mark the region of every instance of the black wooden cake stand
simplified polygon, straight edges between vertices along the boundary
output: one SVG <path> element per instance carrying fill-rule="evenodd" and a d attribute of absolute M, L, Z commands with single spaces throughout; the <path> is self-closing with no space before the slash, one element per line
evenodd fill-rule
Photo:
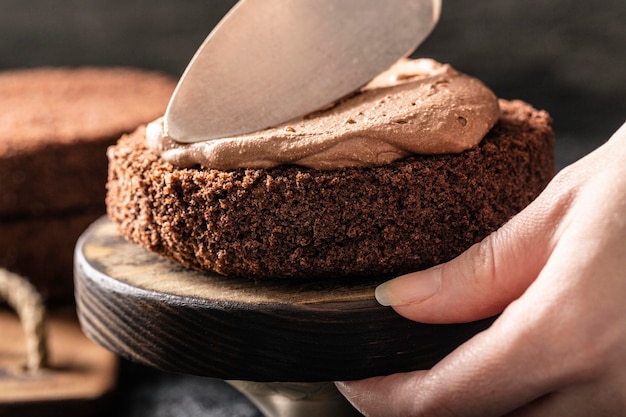
<path fill-rule="evenodd" d="M 331 381 L 356 379 L 430 367 L 460 344 L 489 325 L 491 320 L 455 325 L 429 325 L 412 322 L 399 316 L 390 308 L 380 306 L 373 297 L 377 282 L 327 281 L 279 281 L 258 284 L 248 280 L 189 270 L 125 241 L 108 219 L 102 218 L 87 229 L 77 243 L 75 258 L 75 289 L 79 317 L 83 331 L 97 343 L 126 358 L 164 370 L 224 379 L 243 392 L 268 416 L 341 416 L 358 415 L 338 393 Z"/>

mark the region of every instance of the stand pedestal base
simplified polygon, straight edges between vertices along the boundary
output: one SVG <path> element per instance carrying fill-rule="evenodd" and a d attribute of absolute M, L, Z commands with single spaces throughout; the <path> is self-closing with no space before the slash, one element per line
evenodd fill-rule
<path fill-rule="evenodd" d="M 253 400 L 269 417 L 322 416 L 356 416 L 354 409 L 343 399 L 330 381 L 349 380 L 429 368 L 467 339 L 490 325 L 491 320 L 455 325 L 430 325 L 412 322 L 375 302 L 375 286 L 387 277 L 368 281 L 353 279 L 305 280 L 256 283 L 250 280 L 193 271 L 163 259 L 123 239 L 109 220 L 102 219 L 90 227 L 78 241 L 75 254 L 75 293 L 82 330 L 94 341 L 128 359 L 166 371 L 211 377 L 231 381 L 257 381 L 231 383 Z"/>
<path fill-rule="evenodd" d="M 226 381 L 247 397 L 268 417 L 296 417 L 300 416 L 313 417 L 358 417 L 363 416 L 355 410 L 339 392 L 333 382 L 307 383 L 291 383 L 285 382 L 263 383 L 243 381 Z"/>

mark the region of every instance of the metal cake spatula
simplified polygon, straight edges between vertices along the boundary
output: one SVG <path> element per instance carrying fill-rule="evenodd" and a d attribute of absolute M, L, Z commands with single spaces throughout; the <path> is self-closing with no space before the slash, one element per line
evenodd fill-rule
<path fill-rule="evenodd" d="M 315 111 L 356 90 L 400 58 L 409 54 L 429 35 L 439 18 L 442 0 L 242 0 L 224 17 L 199 48 L 180 80 L 165 114 L 165 132 L 175 140 L 189 143 L 237 135 L 263 129 Z"/>

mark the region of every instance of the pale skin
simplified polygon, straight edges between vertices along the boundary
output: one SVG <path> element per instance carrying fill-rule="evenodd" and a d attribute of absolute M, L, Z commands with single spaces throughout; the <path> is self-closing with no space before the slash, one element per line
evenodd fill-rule
<path fill-rule="evenodd" d="M 488 417 L 493 416 L 601 417 L 626 415 L 626 127 L 625 123 L 606 143 L 587 156 L 561 171 L 536 200 L 497 231 L 450 262 L 387 282 L 377 290 L 377 299 L 407 318 L 425 323 L 448 323 L 472 321 L 501 313 L 493 325 L 461 346 L 431 369 L 336 384 L 341 392 L 366 416 Z"/>

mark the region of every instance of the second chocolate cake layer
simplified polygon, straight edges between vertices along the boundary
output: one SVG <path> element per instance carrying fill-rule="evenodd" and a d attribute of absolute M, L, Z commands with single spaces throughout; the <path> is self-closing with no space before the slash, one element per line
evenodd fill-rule
<path fill-rule="evenodd" d="M 553 146 L 554 139 L 549 115 L 519 101 L 501 101 L 502 116 L 477 148 L 456 155 L 416 156 L 394 163 L 377 167 L 321 171 L 289 166 L 275 168 L 225 171 L 202 169 L 177 169 L 145 149 L 145 133 L 143 129 L 124 137 L 109 151 L 108 214 L 129 240 L 187 267 L 260 280 L 282 278 L 308 278 L 342 276 L 385 276 L 425 268 L 453 258 L 495 230 L 534 199 L 554 175 Z"/>

